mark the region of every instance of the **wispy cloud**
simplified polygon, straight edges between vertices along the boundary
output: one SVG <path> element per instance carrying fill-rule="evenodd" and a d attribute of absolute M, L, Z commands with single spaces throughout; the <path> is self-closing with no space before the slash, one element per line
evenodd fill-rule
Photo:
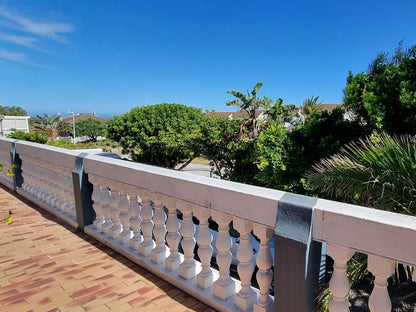
<path fill-rule="evenodd" d="M 1 58 L 12 61 L 29 64 L 29 63 L 25 54 L 21 53 L 13 52 L 7 50 L 1 49 L 0 50 L 0 58 Z"/>
<path fill-rule="evenodd" d="M 39 22 L 11 11 L 10 11 L 4 7 L 0 6 L 0 16 L 6 20 L 4 24 L 8 25 L 11 28 L 17 29 L 23 31 L 42 37 L 64 42 L 65 38 L 60 34 L 74 31 L 74 27 L 69 24 L 50 22 Z"/>
<path fill-rule="evenodd" d="M 27 47 L 33 49 L 41 51 L 35 44 L 35 43 L 39 40 L 33 37 L 29 37 L 14 35 L 4 33 L 0 33 L 0 40 L 3 41 L 8 42 Z"/>
<path fill-rule="evenodd" d="M 73 31 L 74 31 L 74 27 L 70 24 L 55 22 L 47 22 L 36 20 L 12 11 L 1 5 L 0 6 L 0 26 L 2 31 L 0 33 L 0 40 L 9 44 L 7 49 L 0 49 L 0 58 L 11 61 L 39 66 L 32 62 L 24 52 L 20 51 L 22 48 L 27 48 L 44 53 L 53 53 L 42 48 L 42 44 L 46 41 L 52 41 L 66 43 L 67 41 L 64 35 Z M 20 47 L 19 51 L 12 51 L 14 45 L 15 48 Z"/>

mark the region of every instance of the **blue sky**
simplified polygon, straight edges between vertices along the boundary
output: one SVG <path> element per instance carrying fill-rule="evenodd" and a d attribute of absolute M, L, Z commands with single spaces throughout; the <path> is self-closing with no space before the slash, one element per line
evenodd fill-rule
<path fill-rule="evenodd" d="M 31 116 L 43 113 L 68 115 L 70 108 L 79 113 L 94 110 L 102 117 L 125 113 L 133 107 L 145 105 L 147 96 L 149 104 L 168 102 L 182 103 L 191 106 L 220 111 L 237 109 L 225 105 L 226 101 L 233 98 L 225 92 L 231 90 L 247 91 L 259 81 L 265 82 L 260 94 L 275 99 L 282 97 L 284 102 L 300 105 L 306 97 L 319 96 L 323 103 L 341 103 L 349 69 L 354 73 L 366 70 L 369 63 L 380 52 L 393 52 L 399 41 L 404 40 L 404 46 L 416 45 L 416 0 L 395 1 L 278 1 L 178 0 L 174 1 L 58 0 L 0 0 L 0 106 L 22 106 Z"/>

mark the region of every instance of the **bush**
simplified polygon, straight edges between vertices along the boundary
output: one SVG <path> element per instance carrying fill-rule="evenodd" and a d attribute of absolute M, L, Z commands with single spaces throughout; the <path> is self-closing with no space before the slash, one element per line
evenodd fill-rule
<path fill-rule="evenodd" d="M 16 131 L 7 136 L 10 138 L 21 140 L 38 143 L 43 144 L 44 144 L 48 141 L 48 137 L 45 135 L 38 132 L 32 132 L 26 133 L 22 131 Z"/>

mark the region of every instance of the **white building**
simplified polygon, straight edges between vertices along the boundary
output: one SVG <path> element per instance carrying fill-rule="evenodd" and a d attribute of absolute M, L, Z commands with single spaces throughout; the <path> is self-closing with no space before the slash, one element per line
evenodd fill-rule
<path fill-rule="evenodd" d="M 0 115 L 0 135 L 4 135 L 5 136 L 13 132 L 14 131 L 22 131 L 28 133 L 29 131 L 29 123 L 28 121 L 30 117 L 28 116 L 12 116 Z"/>

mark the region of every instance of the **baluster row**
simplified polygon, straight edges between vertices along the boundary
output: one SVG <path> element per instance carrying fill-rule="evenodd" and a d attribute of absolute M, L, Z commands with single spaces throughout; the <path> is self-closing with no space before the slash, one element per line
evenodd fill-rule
<path fill-rule="evenodd" d="M 71 169 L 62 167 L 52 163 L 30 157 L 26 155 L 21 155 L 22 161 L 22 173 L 24 181 L 21 188 L 36 199 L 52 208 L 56 209 L 73 217 L 76 215 L 72 183 L 72 178 Z"/>
<path fill-rule="evenodd" d="M 241 310 L 268 311 L 273 310 L 273 298 L 269 293 L 273 277 L 272 267 L 273 259 L 270 250 L 270 240 L 273 236 L 273 230 L 251 222 L 187 202 L 166 197 L 161 194 L 139 189 L 132 186 L 109 180 L 89 174 L 89 179 L 94 185 L 92 197 L 96 217 L 93 226 L 97 231 L 109 236 L 114 240 L 137 251 L 140 256 L 149 257 L 154 264 L 163 264 L 166 269 L 173 272 L 178 272 L 179 276 L 187 280 L 195 278 L 196 285 L 204 289 L 212 288 L 213 294 L 224 301 L 235 294 L 235 303 Z M 241 280 L 241 288 L 237 295 L 235 282 L 230 276 L 230 267 L 233 257 L 231 252 L 232 242 L 229 225 L 232 221 L 240 234 L 240 241 L 237 253 L 238 264 L 237 270 Z M 219 225 L 217 238 L 215 244 L 217 251 L 216 259 L 219 269 L 219 277 L 214 282 L 214 276 L 210 265 L 213 252 L 213 236 L 207 223 L 211 217 Z M 251 280 L 255 266 L 255 260 L 251 244 L 251 231 L 260 239 L 260 249 L 256 258 L 256 263 L 259 269 L 256 276 L 260 291 L 259 298 L 251 285 Z M 198 243 L 198 254 L 202 268 L 198 273 L 193 251 Z M 193 216 L 199 220 L 197 239 L 195 239 L 196 228 L 193 220 Z M 182 223 L 178 219 L 177 210 L 182 211 L 183 217 Z M 178 252 L 180 244 L 183 255 Z"/>
<path fill-rule="evenodd" d="M 354 254 L 354 250 L 344 247 L 332 244 L 327 244 L 327 254 L 333 258 L 334 262 L 334 270 L 329 285 L 329 289 L 332 295 L 329 304 L 329 312 L 342 312 L 349 311 L 349 306 L 347 297 L 350 289 L 347 273 L 347 263 Z M 373 255 L 368 255 L 368 261 L 367 268 L 374 276 L 374 287 L 369 299 L 369 308 L 371 312 L 390 312 L 392 307 L 387 288 L 387 280 L 394 272 L 395 263 L 388 259 Z"/>

